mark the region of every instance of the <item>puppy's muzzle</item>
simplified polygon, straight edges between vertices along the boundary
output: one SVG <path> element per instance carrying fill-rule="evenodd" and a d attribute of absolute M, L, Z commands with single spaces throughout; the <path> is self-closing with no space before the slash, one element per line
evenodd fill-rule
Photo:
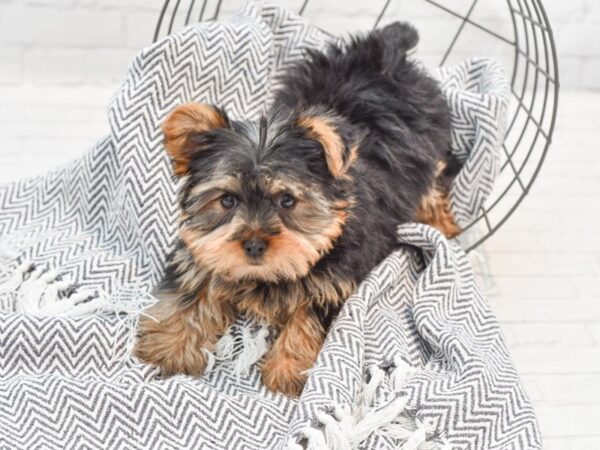
<path fill-rule="evenodd" d="M 266 250 L 268 245 L 266 241 L 261 238 L 255 237 L 243 242 L 243 248 L 245 253 L 249 258 L 256 259 L 260 259 L 264 254 Z"/>

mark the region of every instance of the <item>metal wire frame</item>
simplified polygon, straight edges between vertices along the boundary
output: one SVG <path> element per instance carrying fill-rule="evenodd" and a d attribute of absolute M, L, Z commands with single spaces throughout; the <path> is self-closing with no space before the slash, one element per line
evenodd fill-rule
<path fill-rule="evenodd" d="M 472 0 L 464 14 L 452 8 L 453 2 L 449 0 L 421 0 L 461 21 L 439 63 L 445 64 L 462 36 L 469 32 L 481 32 L 513 49 L 513 64 L 510 72 L 511 102 L 515 110 L 509 119 L 505 142 L 502 147 L 505 159 L 502 163 L 500 173 L 509 176 L 510 180 L 506 186 L 493 194 L 475 218 L 463 231 L 470 230 L 471 236 L 466 251 L 472 250 L 494 234 L 508 219 L 520 205 L 529 192 L 539 173 L 550 145 L 555 126 L 558 105 L 559 75 L 555 44 L 552 30 L 541 0 L 506 0 L 507 18 L 512 27 L 512 37 L 506 37 L 473 18 L 473 13 L 482 0 Z M 173 31 L 176 17 L 184 18 L 184 26 L 198 21 L 218 19 L 224 0 L 213 0 L 212 15 L 208 10 L 209 0 L 170 0 L 165 0 L 156 25 L 154 40 Z M 386 0 L 374 21 L 373 27 L 377 27 L 386 16 L 392 0 Z M 298 12 L 302 16 L 306 11 L 310 0 L 303 0 Z M 516 192 L 518 196 L 511 198 L 511 193 Z M 527 177 L 527 171 L 532 173 Z"/>

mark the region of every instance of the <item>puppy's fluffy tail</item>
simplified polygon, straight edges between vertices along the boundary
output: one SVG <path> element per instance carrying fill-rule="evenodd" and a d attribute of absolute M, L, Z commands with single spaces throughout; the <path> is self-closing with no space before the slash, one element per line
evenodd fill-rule
<path fill-rule="evenodd" d="M 384 71 L 389 71 L 394 72 L 405 64 L 407 55 L 418 45 L 419 37 L 417 30 L 410 24 L 403 22 L 394 22 L 380 29 L 374 31 L 371 36 L 376 42 L 377 40 L 382 53 L 381 58 Z"/>
<path fill-rule="evenodd" d="M 387 47 L 391 50 L 398 51 L 408 52 L 416 47 L 419 41 L 419 35 L 416 29 L 411 24 L 404 22 L 394 22 L 377 31 L 385 42 Z"/>

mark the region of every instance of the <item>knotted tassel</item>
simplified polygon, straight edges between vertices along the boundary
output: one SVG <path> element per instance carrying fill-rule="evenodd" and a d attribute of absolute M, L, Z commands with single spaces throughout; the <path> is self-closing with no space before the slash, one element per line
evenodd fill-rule
<path fill-rule="evenodd" d="M 343 407 L 335 406 L 330 413 L 323 411 L 317 412 L 316 419 L 323 427 L 313 426 L 304 428 L 300 433 L 302 438 L 306 440 L 308 449 L 317 450 L 325 449 L 340 450 L 349 450 L 357 448 L 373 433 L 377 432 L 382 435 L 402 441 L 399 450 L 447 450 L 447 444 L 443 445 L 439 440 L 435 441 L 430 439 L 435 430 L 435 424 L 431 421 L 422 422 L 407 415 L 405 411 L 408 404 L 408 396 L 398 396 L 384 406 L 377 408 L 373 406 L 377 390 L 387 377 L 394 392 L 400 391 L 410 379 L 416 374 L 417 370 L 397 356 L 392 363 L 394 368 L 389 375 L 382 368 L 374 366 L 369 369 L 370 378 L 363 386 L 356 409 L 352 412 L 348 406 Z M 286 447 L 290 450 L 302 448 L 298 441 L 290 441 Z"/>
<path fill-rule="evenodd" d="M 270 334 L 268 327 L 263 326 L 254 332 L 250 326 L 242 327 L 240 335 L 233 335 L 234 327 L 230 327 L 227 331 L 217 342 L 213 353 L 206 350 L 207 358 L 207 367 L 205 371 L 210 371 L 214 369 L 217 362 L 222 362 L 226 365 L 232 368 L 232 371 L 237 377 L 246 376 L 250 373 L 250 368 L 260 360 L 268 350 L 268 338 Z"/>
<path fill-rule="evenodd" d="M 248 376 L 250 369 L 250 367 L 259 361 L 268 350 L 268 344 L 267 339 L 269 335 L 269 329 L 263 325 L 253 337 L 249 328 L 244 328 L 242 331 L 242 350 L 241 352 L 235 361 L 234 368 L 234 373 L 240 376 Z"/>
<path fill-rule="evenodd" d="M 22 284 L 26 278 L 28 274 L 34 270 L 35 266 L 31 261 L 25 261 L 18 265 L 11 276 L 4 283 L 0 284 L 0 293 L 5 293 L 14 292 L 19 289 Z"/>
<path fill-rule="evenodd" d="M 392 389 L 394 392 L 398 392 L 403 389 L 407 381 L 408 381 L 416 374 L 417 370 L 402 359 L 398 355 L 394 359 L 394 365 L 395 367 L 392 371 L 390 375 L 390 380 Z"/>

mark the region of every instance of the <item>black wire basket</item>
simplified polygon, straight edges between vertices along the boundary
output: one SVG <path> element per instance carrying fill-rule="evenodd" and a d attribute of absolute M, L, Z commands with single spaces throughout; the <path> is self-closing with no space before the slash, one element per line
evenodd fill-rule
<path fill-rule="evenodd" d="M 280 0 L 278 4 L 296 10 L 325 31 L 333 35 L 376 27 L 395 20 L 407 20 L 414 23 L 420 32 L 419 55 L 428 65 L 441 65 L 459 61 L 470 56 L 485 56 L 495 58 L 503 64 L 510 78 L 510 101 L 508 127 L 502 150 L 500 175 L 493 192 L 475 218 L 464 230 L 461 240 L 467 251 L 474 249 L 495 233 L 511 216 L 529 192 L 542 166 L 553 135 L 557 111 L 559 86 L 557 57 L 552 30 L 545 11 L 540 0 L 411 0 L 385 0 L 369 2 L 355 2 L 336 0 L 331 2 Z M 243 0 L 224 2 L 220 0 L 165 0 L 154 33 L 154 41 L 184 26 L 203 20 L 213 20 L 233 12 L 241 7 Z"/>

